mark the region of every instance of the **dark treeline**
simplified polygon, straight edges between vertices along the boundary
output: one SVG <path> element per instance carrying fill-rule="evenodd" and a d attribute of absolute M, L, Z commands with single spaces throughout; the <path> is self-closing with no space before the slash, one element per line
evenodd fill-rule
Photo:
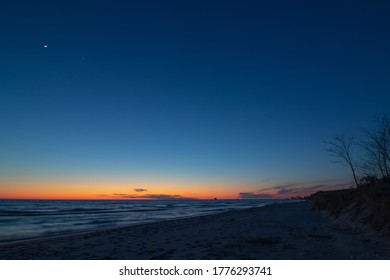
<path fill-rule="evenodd" d="M 337 135 L 330 141 L 325 142 L 327 145 L 326 150 L 338 159 L 333 162 L 341 163 L 347 166 L 351 171 L 356 187 L 384 184 L 388 185 L 390 182 L 390 122 L 388 117 L 385 114 L 384 116 L 375 118 L 375 127 L 372 129 L 363 129 L 363 135 L 361 139 L 357 139 L 352 136 L 348 137 L 344 135 Z M 359 158 L 356 157 L 356 148 L 359 148 L 364 156 Z"/>

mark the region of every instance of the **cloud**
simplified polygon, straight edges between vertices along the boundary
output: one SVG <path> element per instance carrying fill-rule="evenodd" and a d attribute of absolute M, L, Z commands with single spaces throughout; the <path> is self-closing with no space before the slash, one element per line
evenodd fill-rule
<path fill-rule="evenodd" d="M 135 188 L 134 191 L 137 192 L 147 192 L 148 190 L 147 189 L 139 188 Z"/>
<path fill-rule="evenodd" d="M 191 199 L 193 198 L 184 197 L 180 195 L 174 195 L 158 194 L 153 194 L 145 196 L 147 198 L 160 200 L 164 200 L 179 199 Z"/>
<path fill-rule="evenodd" d="M 259 193 L 275 193 L 275 189 L 278 192 L 282 192 L 290 189 L 295 187 L 295 188 L 299 186 L 303 185 L 303 183 L 299 183 L 295 182 L 296 183 L 287 183 L 282 185 L 278 185 L 266 188 L 260 188 L 258 192 Z"/>
<path fill-rule="evenodd" d="M 272 189 L 287 189 L 297 186 L 301 185 L 301 183 L 287 183 L 289 184 L 280 185 L 272 187 Z"/>
<path fill-rule="evenodd" d="M 289 185 L 284 186 L 286 187 L 282 187 L 274 188 L 278 190 L 277 195 L 283 195 L 281 196 L 288 195 L 299 195 L 303 194 L 305 195 L 309 193 L 313 193 L 318 191 L 322 191 L 333 190 L 344 188 L 349 186 L 351 184 L 347 184 L 343 183 L 344 184 L 335 184 L 329 185 L 323 184 L 319 184 L 311 186 L 304 186 L 296 187 Z"/>
<path fill-rule="evenodd" d="M 278 190 L 282 190 L 289 189 L 303 184 L 301 183 L 300 183 L 294 182 L 296 183 L 288 183 L 280 185 L 273 186 L 268 188 L 263 188 L 260 190 L 259 191 L 260 193 L 272 191 Z"/>
<path fill-rule="evenodd" d="M 161 200 L 170 200 L 193 199 L 195 198 L 185 197 L 180 195 L 176 195 L 158 194 L 144 194 L 140 195 L 134 194 L 118 194 L 114 193 L 113 195 L 121 198 L 130 199 L 142 199 Z"/>
<path fill-rule="evenodd" d="M 327 182 L 323 182 L 315 184 L 306 183 L 300 182 L 289 182 L 284 184 L 280 184 L 266 188 L 264 188 L 254 192 L 243 192 L 239 193 L 239 198 L 254 199 L 279 198 L 283 198 L 297 196 L 305 196 L 309 195 L 318 191 L 322 191 L 335 190 L 349 187 L 351 185 L 345 183 L 331 184 L 327 184 Z"/>
<path fill-rule="evenodd" d="M 265 194 L 250 192 L 240 192 L 239 194 L 239 198 L 244 199 L 269 199 L 274 197 L 270 194 Z"/>

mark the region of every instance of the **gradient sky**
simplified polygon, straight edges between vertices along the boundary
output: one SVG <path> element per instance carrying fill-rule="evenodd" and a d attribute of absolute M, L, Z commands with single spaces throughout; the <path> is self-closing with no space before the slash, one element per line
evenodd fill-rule
<path fill-rule="evenodd" d="M 315 190 L 346 187 L 352 180 L 347 168 L 331 163 L 322 143 L 336 133 L 359 134 L 361 128 L 373 126 L 373 117 L 388 113 L 390 101 L 390 5 L 384 1 L 321 1 L 2 1 L 0 2 L 0 198 L 178 198 L 182 197 L 213 198 L 288 196 Z"/>

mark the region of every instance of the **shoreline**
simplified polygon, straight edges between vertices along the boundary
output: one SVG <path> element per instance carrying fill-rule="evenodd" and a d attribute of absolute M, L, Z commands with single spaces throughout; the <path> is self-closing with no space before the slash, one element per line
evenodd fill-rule
<path fill-rule="evenodd" d="M 241 210 L 276 203 L 283 203 L 284 201 L 274 199 L 264 200 L 228 200 L 224 199 L 219 201 L 209 200 L 152 200 L 139 202 L 134 200 L 126 201 L 117 200 L 105 202 L 97 201 L 90 202 L 86 201 L 72 201 L 66 200 L 65 203 L 51 200 L 47 203 L 40 200 L 30 200 L 24 204 L 25 200 L 19 200 L 15 203 L 3 203 L 0 208 L 1 221 L 0 244 L 16 242 L 20 241 L 63 236 L 137 225 L 162 221 L 222 213 L 232 210 Z M 47 207 L 51 210 L 46 211 Z"/>
<path fill-rule="evenodd" d="M 265 206 L 256 207 L 240 210 L 227 210 L 223 212 L 216 212 L 205 214 L 196 214 L 188 216 L 179 217 L 173 218 L 169 218 L 161 220 L 149 222 L 143 222 L 126 225 L 118 226 L 110 228 L 98 228 L 94 230 L 83 231 L 64 234 L 53 235 L 49 236 L 34 237 L 21 239 L 17 240 L 4 241 L 0 241 L 0 250 L 3 245 L 14 245 L 33 242 L 43 242 L 55 239 L 61 239 L 75 236 L 76 237 L 82 235 L 94 234 L 108 232 L 108 233 L 117 230 L 125 230 L 125 229 L 139 226 L 150 225 L 167 222 L 179 220 L 184 220 L 189 219 L 206 216 L 212 216 L 221 214 L 229 212 L 240 211 L 257 208 L 262 208 L 268 205 L 263 205 Z"/>
<path fill-rule="evenodd" d="M 242 210 L 230 211 L 215 214 L 181 218 L 109 229 L 59 236 L 47 237 L 36 239 L 23 240 L 0 244 L 0 259 L 22 259 L 26 260 L 35 259 L 45 260 L 58 259 L 74 260 L 95 259 L 121 259 L 125 260 L 148 259 L 178 259 L 191 260 L 224 259 L 376 259 L 390 259 L 390 248 L 389 244 L 374 236 L 369 236 L 351 229 L 341 229 L 331 223 L 330 217 L 323 213 L 312 210 L 313 206 L 310 201 L 292 203 L 276 204 Z"/>

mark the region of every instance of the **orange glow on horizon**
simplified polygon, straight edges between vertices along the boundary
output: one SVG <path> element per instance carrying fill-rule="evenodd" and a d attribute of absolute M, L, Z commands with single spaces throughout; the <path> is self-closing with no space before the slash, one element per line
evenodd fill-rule
<path fill-rule="evenodd" d="M 300 196 L 302 197 L 310 195 L 312 192 L 305 190 L 304 188 L 298 189 L 294 192 L 283 194 L 279 194 L 277 189 L 273 189 L 268 186 L 264 186 L 264 192 L 259 185 L 248 185 L 247 183 L 233 182 L 209 182 L 205 181 L 195 182 L 158 180 L 141 181 L 97 180 L 53 180 L 31 179 L 9 179 L 0 181 L 0 199 L 73 200 L 134 200 L 201 199 L 242 199 L 239 194 L 241 192 L 249 194 L 248 199 L 251 199 L 251 194 L 253 194 L 253 199 L 259 199 L 263 194 L 265 198 L 284 199 Z"/>
<path fill-rule="evenodd" d="M 26 199 L 61 200 L 147 200 L 170 199 L 232 199 L 243 198 L 238 194 L 243 193 L 248 194 L 247 198 L 259 199 L 264 196 L 265 198 L 286 199 L 299 196 L 303 197 L 313 193 L 302 187 L 285 194 L 280 194 L 277 189 L 267 186 L 260 186 L 256 184 L 251 185 L 244 182 L 186 181 L 162 180 L 137 181 L 125 180 L 93 180 L 71 179 L 55 180 L 31 178 L 9 178 L 9 180 L 0 180 L 0 199 Z"/>
<path fill-rule="evenodd" d="M 62 182 L 54 181 L 32 180 L 9 180 L 5 182 L 0 181 L 0 199 L 23 199 L 84 200 L 144 200 L 188 198 L 197 199 L 237 199 L 239 187 L 230 186 L 226 187 L 227 184 L 217 183 L 206 183 L 164 182 L 160 183 L 152 182 L 138 182 L 134 183 L 122 182 L 112 182 L 72 181 L 68 181 Z"/>

